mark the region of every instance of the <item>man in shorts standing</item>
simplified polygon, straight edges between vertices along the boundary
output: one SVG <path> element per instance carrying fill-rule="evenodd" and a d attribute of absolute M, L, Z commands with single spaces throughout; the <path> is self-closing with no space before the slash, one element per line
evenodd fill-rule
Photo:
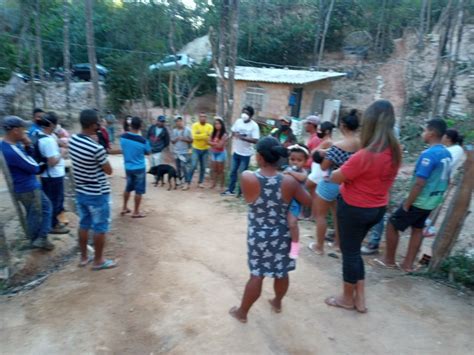
<path fill-rule="evenodd" d="M 146 170 L 145 155 L 149 154 L 151 150 L 150 146 L 147 140 L 140 135 L 142 124 L 142 120 L 138 117 L 133 117 L 130 126 L 130 131 L 123 134 L 120 138 L 120 143 L 124 157 L 124 161 L 127 180 L 127 184 L 123 196 L 123 206 L 121 214 L 122 216 L 131 212 L 127 206 L 131 191 L 135 191 L 133 218 L 142 218 L 146 216 L 140 212 L 140 205 L 142 197 L 146 190 Z"/>
<path fill-rule="evenodd" d="M 79 243 L 81 258 L 79 266 L 83 267 L 93 261 L 93 270 L 108 269 L 117 266 L 113 260 L 105 259 L 103 255 L 106 234 L 109 230 L 110 220 L 110 185 L 106 176 L 112 174 L 112 168 L 108 160 L 105 148 L 98 143 L 96 133 L 100 126 L 98 112 L 87 108 L 80 113 L 81 133 L 72 136 L 69 145 L 69 152 L 73 166 L 73 173 L 76 191 L 76 204 L 80 219 L 79 226 Z M 91 229 L 94 233 L 94 246 L 95 252 L 93 260 L 87 254 L 88 236 Z"/>
<path fill-rule="evenodd" d="M 422 135 L 423 141 L 431 146 L 420 155 L 417 161 L 412 182 L 412 186 L 408 196 L 399 208 L 389 219 L 386 235 L 386 252 L 383 260 L 374 259 L 377 263 L 387 267 L 396 267 L 395 257 L 399 239 L 399 232 L 411 227 L 411 235 L 406 256 L 400 267 L 405 271 L 413 271 L 413 264 L 423 241 L 423 229 L 430 212 L 441 203 L 449 182 L 451 159 L 449 151 L 440 143 L 447 127 L 445 121 L 439 118 L 428 121 Z"/>

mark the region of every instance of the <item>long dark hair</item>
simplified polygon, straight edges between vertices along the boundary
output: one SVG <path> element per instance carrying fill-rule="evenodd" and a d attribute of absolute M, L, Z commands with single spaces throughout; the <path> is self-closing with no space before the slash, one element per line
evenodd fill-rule
<path fill-rule="evenodd" d="M 372 152 L 381 152 L 389 147 L 392 152 L 392 161 L 395 167 L 399 167 L 401 163 L 402 157 L 401 149 L 398 141 L 395 136 L 394 128 L 395 122 L 395 115 L 393 106 L 388 100 L 378 100 L 373 103 L 365 110 L 362 121 L 363 123 L 361 133 L 361 146 Z"/>
<path fill-rule="evenodd" d="M 212 136 L 211 136 L 213 140 L 216 137 L 217 133 L 215 125 L 217 121 L 221 123 L 221 129 L 219 132 L 219 134 L 218 139 L 222 139 L 223 136 L 227 133 L 224 121 L 221 117 L 215 117 L 214 120 Z"/>
<path fill-rule="evenodd" d="M 268 135 L 267 137 L 262 138 L 257 142 L 256 146 L 256 150 L 262 157 L 264 161 L 275 166 L 281 157 L 288 157 L 288 152 L 287 148 L 283 147 L 277 139 Z"/>
<path fill-rule="evenodd" d="M 461 135 L 459 133 L 456 129 L 447 129 L 445 135 L 453 144 L 457 144 L 461 146 L 463 145 L 463 143 L 464 137 Z"/>

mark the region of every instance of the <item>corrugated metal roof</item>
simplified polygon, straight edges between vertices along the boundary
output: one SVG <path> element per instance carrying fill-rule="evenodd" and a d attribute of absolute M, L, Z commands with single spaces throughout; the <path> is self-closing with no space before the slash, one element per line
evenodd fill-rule
<path fill-rule="evenodd" d="M 272 83 L 304 84 L 332 78 L 342 77 L 346 75 L 346 73 L 342 73 L 330 71 L 326 72 L 305 70 L 282 69 L 268 68 L 261 68 L 241 66 L 237 66 L 235 70 L 235 80 L 240 81 L 265 82 Z M 216 77 L 215 73 L 208 75 L 212 77 Z M 225 75 L 226 79 L 228 76 L 226 67 Z"/>

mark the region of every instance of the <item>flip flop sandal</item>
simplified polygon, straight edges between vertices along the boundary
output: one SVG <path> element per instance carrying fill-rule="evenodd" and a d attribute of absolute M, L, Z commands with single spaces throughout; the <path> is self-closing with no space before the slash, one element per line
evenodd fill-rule
<path fill-rule="evenodd" d="M 101 270 L 110 269 L 116 267 L 117 265 L 114 261 L 110 259 L 106 259 L 103 264 L 102 264 L 98 266 L 94 266 L 93 265 L 92 270 L 97 271 Z"/>
<path fill-rule="evenodd" d="M 78 267 L 84 267 L 86 266 L 94 260 L 94 257 L 91 256 L 90 255 L 86 261 L 81 261 L 79 262 Z"/>
<path fill-rule="evenodd" d="M 337 259 L 339 259 L 339 255 L 335 252 L 329 252 L 327 255 L 330 257 Z"/>
<path fill-rule="evenodd" d="M 308 249 L 312 251 L 313 253 L 317 255 L 324 256 L 324 252 L 318 251 L 314 249 L 314 247 L 316 244 L 315 242 L 311 242 L 308 246 Z"/>
<path fill-rule="evenodd" d="M 135 218 L 144 218 L 147 216 L 144 214 L 140 214 L 138 215 L 133 215 L 130 217 Z"/>
<path fill-rule="evenodd" d="M 355 307 L 353 306 L 347 306 L 340 304 L 337 300 L 335 296 L 331 296 L 327 298 L 326 298 L 324 302 L 329 306 L 335 307 L 337 308 L 341 308 L 347 310 L 351 310 L 349 311 L 355 310 Z"/>
<path fill-rule="evenodd" d="M 374 260 L 373 258 L 371 265 L 376 266 L 382 267 L 387 269 L 391 269 L 394 270 L 399 269 L 399 267 L 398 263 L 397 263 L 393 265 L 387 265 L 383 260 L 376 258 Z"/>
<path fill-rule="evenodd" d="M 132 210 L 128 209 L 124 211 L 122 210 L 120 214 L 122 216 L 126 215 L 127 214 L 132 212 L 130 211 Z"/>

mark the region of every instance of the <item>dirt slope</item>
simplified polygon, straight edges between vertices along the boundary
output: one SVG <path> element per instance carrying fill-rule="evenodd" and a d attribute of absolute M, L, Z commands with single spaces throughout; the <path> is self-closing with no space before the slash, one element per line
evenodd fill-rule
<path fill-rule="evenodd" d="M 112 179 L 114 188 L 114 218 L 108 253 L 120 259 L 118 269 L 98 272 L 77 268 L 75 262 L 53 275 L 39 288 L 20 296 L 0 299 L 0 341 L 2 354 L 79 354 L 154 354 L 158 353 L 229 354 L 288 354 L 462 354 L 468 353 L 474 346 L 472 337 L 473 309 L 466 297 L 457 295 L 455 291 L 434 284 L 430 281 L 367 268 L 369 313 L 363 316 L 354 312 L 328 308 L 323 302 L 324 298 L 338 290 L 340 285 L 340 261 L 326 257 L 317 257 L 304 248 L 296 272 L 292 273 L 290 290 L 281 315 L 272 314 L 266 300 L 271 294 L 271 283 L 265 282 L 263 295 L 252 310 L 247 325 L 242 325 L 227 315 L 228 309 L 239 302 L 247 276 L 245 233 L 246 229 L 245 208 L 233 199 L 225 200 L 208 191 L 167 191 L 162 188 L 149 188 L 145 203 L 147 218 L 139 220 L 118 216 L 120 208 L 120 193 L 124 185 L 123 172 L 118 171 Z M 302 227 L 304 236 L 312 232 L 307 224 Z M 120 157 L 114 157 L 114 165 L 120 165 Z M 305 245 L 309 237 L 303 237 Z"/>

